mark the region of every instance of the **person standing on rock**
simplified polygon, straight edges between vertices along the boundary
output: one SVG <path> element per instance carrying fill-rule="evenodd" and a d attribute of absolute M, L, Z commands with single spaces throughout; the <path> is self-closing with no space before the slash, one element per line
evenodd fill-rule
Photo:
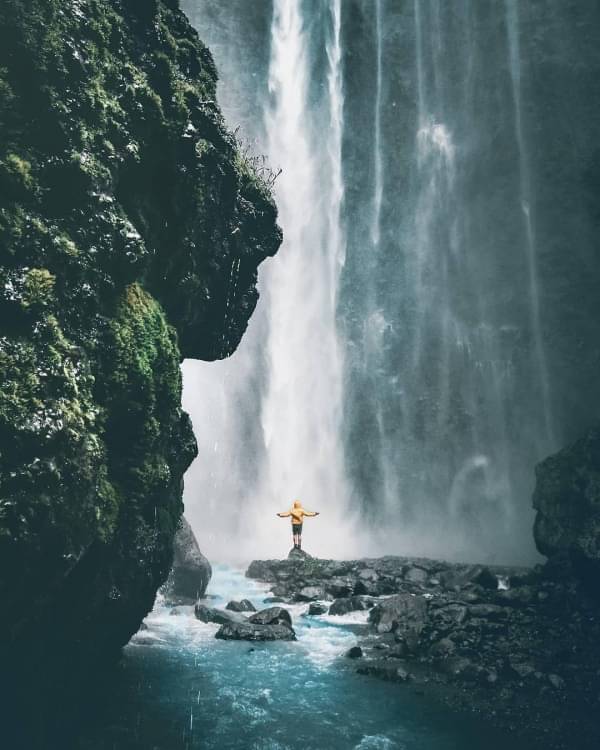
<path fill-rule="evenodd" d="M 293 540 L 294 549 L 301 549 L 301 541 L 303 518 L 306 517 L 314 517 L 319 515 L 319 512 L 315 512 L 309 511 L 303 508 L 301 503 L 299 500 L 295 500 L 292 508 L 288 511 L 276 513 L 278 517 L 291 517 Z"/>

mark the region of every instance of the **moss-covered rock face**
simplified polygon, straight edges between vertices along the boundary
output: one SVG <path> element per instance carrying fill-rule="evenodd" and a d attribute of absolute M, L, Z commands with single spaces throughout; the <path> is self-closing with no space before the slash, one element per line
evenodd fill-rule
<path fill-rule="evenodd" d="M 52 645 L 97 657 L 122 645 L 137 628 L 170 568 L 174 532 L 181 514 L 182 475 L 197 451 L 188 418 L 181 410 L 181 357 L 213 359 L 228 356 L 237 346 L 258 298 L 255 286 L 258 263 L 276 251 L 282 239 L 268 187 L 256 176 L 225 128 L 215 100 L 216 74 L 212 59 L 174 0 L 7 0 L 0 6 L 0 447 L 0 649 L 35 660 Z"/>

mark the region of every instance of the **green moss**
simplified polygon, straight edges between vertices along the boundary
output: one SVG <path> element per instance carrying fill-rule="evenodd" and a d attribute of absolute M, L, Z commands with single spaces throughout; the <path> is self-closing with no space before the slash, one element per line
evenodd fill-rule
<path fill-rule="evenodd" d="M 0 571 L 19 571 L 19 577 L 0 575 L 0 595 L 7 617 L 0 622 L 0 648 L 18 638 L 20 624 L 35 616 L 46 617 L 57 600 L 79 602 L 68 618 L 55 614 L 70 642 L 84 643 L 81 636 L 96 619 L 105 625 L 94 630 L 94 644 L 121 645 L 138 625 L 170 569 L 172 540 L 182 509 L 182 476 L 197 451 L 189 420 L 181 409 L 181 356 L 224 357 L 236 348 L 256 299 L 256 266 L 276 250 L 281 239 L 269 185 L 226 128 L 215 101 L 217 76 L 212 58 L 174 1 L 144 0 L 10 0 L 0 4 L 0 380 Z M 240 269 L 235 298 L 229 292 L 232 265 Z"/>
<path fill-rule="evenodd" d="M 54 294 L 55 276 L 46 269 L 39 269 L 35 268 L 28 271 L 25 278 L 25 292 L 22 304 L 26 307 L 31 307 L 35 306 L 42 307 L 49 307 L 54 299 Z"/>
<path fill-rule="evenodd" d="M 23 196 L 34 189 L 35 183 L 32 174 L 32 168 L 29 161 L 13 153 L 8 153 L 0 163 L 0 184 L 6 192 L 14 191 L 17 196 Z"/>

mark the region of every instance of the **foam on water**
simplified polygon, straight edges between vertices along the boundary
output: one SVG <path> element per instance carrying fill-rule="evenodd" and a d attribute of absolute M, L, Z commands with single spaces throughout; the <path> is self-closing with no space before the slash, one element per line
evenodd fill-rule
<path fill-rule="evenodd" d="M 294 642 L 251 643 L 215 640 L 217 625 L 196 620 L 192 607 L 178 607 L 174 615 L 161 599 L 146 620 L 148 629 L 138 634 L 126 648 L 123 663 L 110 684 L 105 712 L 82 739 L 85 750 L 146 750 L 150 747 L 160 750 L 247 750 L 254 747 L 258 750 L 349 750 L 451 750 L 485 746 L 489 750 L 506 750 L 506 741 L 465 719 L 457 723 L 450 714 L 427 703 L 410 685 L 392 685 L 355 674 L 355 663 L 342 657 L 357 640 L 356 630 L 364 626 L 366 611 L 342 616 L 306 616 L 309 604 L 284 605 L 290 610 L 298 640 Z M 207 604 L 222 608 L 231 599 L 249 598 L 260 609 L 269 591 L 268 585 L 246 579 L 241 571 L 217 565 L 210 586 Z"/>

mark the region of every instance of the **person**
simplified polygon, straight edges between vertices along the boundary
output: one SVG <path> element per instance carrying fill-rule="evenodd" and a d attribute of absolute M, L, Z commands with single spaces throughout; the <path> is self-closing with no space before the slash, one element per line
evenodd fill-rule
<path fill-rule="evenodd" d="M 314 517 L 319 515 L 319 512 L 315 512 L 309 511 L 303 508 L 301 503 L 299 500 L 295 500 L 292 508 L 288 511 L 276 513 L 278 517 L 291 517 L 294 549 L 301 549 L 301 541 L 303 518 L 306 517 Z"/>

